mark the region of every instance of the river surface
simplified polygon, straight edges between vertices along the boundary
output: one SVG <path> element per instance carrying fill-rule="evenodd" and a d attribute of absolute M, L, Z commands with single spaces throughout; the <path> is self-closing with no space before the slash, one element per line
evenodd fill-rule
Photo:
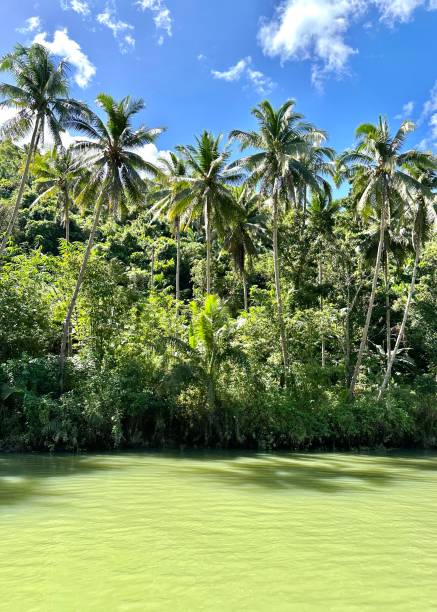
<path fill-rule="evenodd" d="M 315 455 L 113 454 L 75 456 L 0 455 L 0 610 L 9 612 L 164 611 L 300 611 L 437 611 L 437 455 L 370 455 L 324 454 Z"/>

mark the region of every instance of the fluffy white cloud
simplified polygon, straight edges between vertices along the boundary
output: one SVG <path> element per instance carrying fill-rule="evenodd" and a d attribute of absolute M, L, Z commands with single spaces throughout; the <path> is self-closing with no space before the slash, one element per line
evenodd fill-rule
<path fill-rule="evenodd" d="M 275 85 L 275 84 L 270 78 L 260 71 L 251 67 L 252 62 L 252 58 L 249 56 L 240 60 L 236 64 L 225 71 L 212 70 L 211 73 L 214 78 L 230 82 L 240 81 L 244 77 L 260 95 L 265 95 L 271 92 Z"/>
<path fill-rule="evenodd" d="M 236 64 L 225 71 L 212 70 L 211 73 L 214 78 L 224 80 L 230 82 L 239 80 L 243 75 L 245 73 L 246 69 L 251 62 L 251 57 L 247 57 L 240 60 Z"/>
<path fill-rule="evenodd" d="M 160 158 L 170 159 L 170 151 L 164 150 L 159 150 L 155 144 L 152 143 L 144 145 L 139 149 L 136 149 L 135 152 L 139 154 L 144 160 L 153 164 L 159 167 L 160 165 Z"/>
<path fill-rule="evenodd" d="M 25 25 L 21 28 L 17 28 L 17 31 L 23 34 L 39 31 L 41 28 L 41 20 L 39 16 L 32 16 L 25 21 Z"/>
<path fill-rule="evenodd" d="M 345 34 L 352 20 L 362 13 L 365 6 L 363 0 L 288 0 L 278 7 L 276 16 L 269 22 L 263 22 L 259 32 L 259 41 L 265 54 L 271 56 L 279 56 L 282 61 L 293 59 L 312 59 L 314 63 L 312 70 L 314 83 L 319 83 L 322 76 L 328 73 L 342 73 L 351 54 L 357 51 L 345 42 Z"/>
<path fill-rule="evenodd" d="M 350 26 L 364 16 L 372 7 L 377 9 L 380 15 L 380 20 L 387 24 L 392 25 L 397 22 L 404 22 L 409 20 L 416 9 L 421 6 L 430 10 L 437 9 L 437 0 L 282 0 L 277 6 L 275 15 L 269 20 L 264 19 L 258 33 L 258 40 L 265 54 L 272 57 L 279 57 L 282 62 L 289 60 L 312 60 L 312 80 L 317 85 L 321 85 L 324 78 L 330 74 L 340 75 L 346 71 L 350 56 L 358 52 L 346 39 Z M 363 28 L 369 22 L 365 21 Z"/>
<path fill-rule="evenodd" d="M 34 38 L 34 42 L 45 46 L 52 54 L 65 58 L 76 70 L 74 77 L 75 81 L 79 87 L 84 88 L 87 86 L 96 73 L 96 69 L 87 56 L 82 50 L 79 44 L 68 36 L 68 30 L 65 28 L 60 30 L 56 30 L 54 34 L 53 41 L 50 42 L 47 38 L 47 33 L 45 32 L 39 34 Z"/>
<path fill-rule="evenodd" d="M 161 30 L 165 32 L 167 36 L 172 37 L 172 19 L 170 11 L 167 7 L 164 0 L 138 0 L 136 3 L 139 8 L 144 11 L 148 10 L 152 11 L 155 26 L 158 31 Z M 161 35 L 158 40 L 158 44 L 163 44 L 165 38 Z"/>

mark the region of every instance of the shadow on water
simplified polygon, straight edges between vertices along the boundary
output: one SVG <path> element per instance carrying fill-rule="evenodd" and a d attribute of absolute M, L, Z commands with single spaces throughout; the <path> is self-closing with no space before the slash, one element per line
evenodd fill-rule
<path fill-rule="evenodd" d="M 404 481 L 428 479 L 434 473 L 437 477 L 437 455 L 345 454 L 289 454 L 211 453 L 194 451 L 185 453 L 109 453 L 105 455 L 54 456 L 28 455 L 0 455 L 0 508 L 39 498 L 60 497 L 63 493 L 63 488 L 45 487 L 45 479 L 78 476 L 127 468 L 132 468 L 147 481 L 148 476 L 158 476 L 177 486 L 183 486 L 184 479 L 196 479 L 201 483 L 206 481 L 217 482 L 225 486 L 275 491 L 302 490 L 325 493 L 380 490 Z"/>
<path fill-rule="evenodd" d="M 225 485 L 273 490 L 298 489 L 323 493 L 332 493 L 359 490 L 376 490 L 393 485 L 403 480 L 414 480 L 428 477 L 424 473 L 434 472 L 437 476 L 437 456 L 420 459 L 404 457 L 369 455 L 332 455 L 292 454 L 287 456 L 275 455 L 256 455 L 234 459 L 223 459 L 219 462 L 206 459 L 185 467 L 187 473 L 210 479 L 214 479 Z"/>
<path fill-rule="evenodd" d="M 44 481 L 48 478 L 60 478 L 69 476 L 84 475 L 94 472 L 112 470 L 114 465 L 103 462 L 98 458 L 91 456 L 56 456 L 34 455 L 19 456 L 13 455 L 0 455 L 0 507 L 13 505 L 41 496 L 57 496 L 56 492 L 52 491 L 48 493 L 44 489 Z"/>

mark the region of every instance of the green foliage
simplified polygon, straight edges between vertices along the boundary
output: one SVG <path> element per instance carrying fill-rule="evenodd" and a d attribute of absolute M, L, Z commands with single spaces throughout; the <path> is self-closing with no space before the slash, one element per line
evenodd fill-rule
<path fill-rule="evenodd" d="M 271 449 L 341 449 L 406 446 L 437 447 L 437 243 L 434 231 L 436 158 L 402 147 L 413 125 L 406 123 L 391 137 L 386 121 L 359 126 L 357 148 L 341 155 L 335 169 L 333 151 L 325 145 L 327 134 L 305 121 L 290 100 L 275 110 L 267 100 L 252 110 L 258 131 L 234 130 L 230 136 L 251 154 L 230 164 L 231 148 L 207 131 L 153 166 L 138 153 L 143 145 L 153 143 L 163 130 L 132 126 L 144 103 L 126 96 L 119 102 L 102 93 L 97 100 L 108 121 L 71 99 L 59 103 L 59 94 L 68 94 L 63 65 L 49 93 L 39 98 L 43 119 L 56 135 L 62 125 L 75 129 L 85 136 L 67 153 L 59 147 L 50 152 L 39 150 L 24 185 L 22 208 L 13 239 L 0 262 L 0 450 L 58 450 L 193 446 Z M 47 51 L 35 45 L 30 51 L 20 47 L 3 60 L 2 69 L 17 69 L 18 91 L 3 83 L 0 88 L 2 100 L 23 109 L 56 67 Z M 0 231 L 7 226 L 28 152 L 7 140 L 0 141 Z M 402 338 L 387 393 L 377 400 L 389 358 L 387 347 Z M 28 115 L 23 112 L 5 128 L 11 135 L 23 135 L 33 127 Z M 350 181 L 348 197 L 334 202 L 328 178 Z M 346 396 L 358 360 L 355 401 Z M 403 336 L 399 332 L 409 297 L 413 299 Z M 67 353 L 61 386 L 59 347 Z M 411 293 L 415 257 L 419 252 L 417 282 Z M 29 90 L 29 73 L 36 85 Z M 380 264 L 374 264 L 381 245 Z"/>

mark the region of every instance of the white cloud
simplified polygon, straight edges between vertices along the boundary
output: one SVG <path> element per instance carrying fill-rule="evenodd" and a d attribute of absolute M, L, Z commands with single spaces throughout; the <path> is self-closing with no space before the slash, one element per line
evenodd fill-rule
<path fill-rule="evenodd" d="M 164 150 L 159 150 L 155 144 L 151 143 L 142 146 L 141 148 L 135 150 L 135 152 L 141 156 L 144 160 L 155 165 L 159 167 L 160 165 L 160 158 L 170 159 L 170 151 Z"/>
<path fill-rule="evenodd" d="M 319 86 L 328 75 L 342 75 L 347 69 L 350 56 L 358 52 L 347 40 L 347 35 L 351 25 L 363 17 L 372 7 L 376 7 L 380 15 L 380 20 L 388 25 L 409 20 L 420 5 L 429 10 L 437 9 L 437 0 L 281 0 L 276 8 L 276 14 L 269 20 L 264 19 L 258 33 L 258 39 L 264 53 L 271 57 L 279 57 L 282 62 L 289 60 L 310 60 L 312 64 L 312 81 Z M 369 22 L 368 20 L 363 23 L 363 29 Z"/>
<path fill-rule="evenodd" d="M 116 18 L 116 12 L 115 7 L 113 3 L 107 5 L 103 12 L 97 15 L 97 21 L 101 24 L 107 27 L 112 31 L 114 36 L 117 37 L 118 33 L 128 30 L 132 30 L 133 26 Z"/>
<path fill-rule="evenodd" d="M 142 11 L 148 10 L 152 11 L 156 29 L 164 31 L 168 37 L 172 37 L 172 17 L 170 11 L 167 7 L 164 0 L 137 0 L 136 4 Z M 158 44 L 163 44 L 164 40 L 163 34 L 158 38 Z"/>
<path fill-rule="evenodd" d="M 399 120 L 409 118 L 410 119 L 415 107 L 415 103 L 414 101 L 410 101 L 403 105 L 402 112 L 395 116 L 395 118 Z"/>
<path fill-rule="evenodd" d="M 252 63 L 252 58 L 249 56 L 238 61 L 236 64 L 225 71 L 212 70 L 211 72 L 212 76 L 216 79 L 232 82 L 240 81 L 242 78 L 246 78 L 247 80 L 255 90 L 255 91 L 261 95 L 265 95 L 271 92 L 275 85 L 275 83 L 270 78 L 260 71 L 251 67 Z"/>
<path fill-rule="evenodd" d="M 52 54 L 65 58 L 70 64 L 76 68 L 74 79 L 79 87 L 84 88 L 87 86 L 96 73 L 96 69 L 87 56 L 82 50 L 79 44 L 68 36 L 68 30 L 65 28 L 60 30 L 56 30 L 52 42 L 47 39 L 47 33 L 45 32 L 39 34 L 34 38 L 34 42 L 44 45 Z"/>
<path fill-rule="evenodd" d="M 97 21 L 111 30 L 116 39 L 120 33 L 125 33 L 123 38 L 119 43 L 120 49 L 122 53 L 126 53 L 129 48 L 133 48 L 135 45 L 135 39 L 131 34 L 127 33 L 135 29 L 132 25 L 117 18 L 116 11 L 115 0 L 112 0 L 106 4 L 106 6 L 103 12 L 97 15 Z"/>
<path fill-rule="evenodd" d="M 211 73 L 214 78 L 224 80 L 229 82 L 236 81 L 240 80 L 247 68 L 251 62 L 251 56 L 240 60 L 233 66 L 227 70 L 222 72 L 216 70 L 212 70 Z"/>
<path fill-rule="evenodd" d="M 135 39 L 132 35 L 128 34 L 129 35 L 126 35 L 124 39 L 127 45 L 134 47 L 136 42 Z"/>
<path fill-rule="evenodd" d="M 80 15 L 84 17 L 90 15 L 91 11 L 87 0 L 61 0 L 61 5 L 64 10 L 70 9 Z"/>
<path fill-rule="evenodd" d="M 437 80 L 430 91 L 430 95 L 427 101 L 425 102 L 422 113 L 422 118 L 423 120 L 426 116 L 435 111 L 437 111 Z"/>
<path fill-rule="evenodd" d="M 419 123 L 427 122 L 429 132 L 419 145 L 419 148 L 426 149 L 433 147 L 437 150 L 437 80 L 431 89 L 429 97 L 424 104 L 420 118 Z"/>
<path fill-rule="evenodd" d="M 424 4 L 424 0 L 374 0 L 381 14 L 380 19 L 392 25 L 393 23 L 398 21 L 402 22 L 406 22 L 410 20 L 414 11 L 420 6 Z"/>
<path fill-rule="evenodd" d="M 251 69 L 249 68 L 247 71 L 247 75 L 249 80 L 252 84 L 256 92 L 262 95 L 266 95 L 270 93 L 275 87 L 275 83 L 267 76 L 260 71 Z"/>
<path fill-rule="evenodd" d="M 41 27 L 41 20 L 39 16 L 32 16 L 25 21 L 25 25 L 22 27 L 17 29 L 18 32 L 23 34 L 40 31 Z"/>

